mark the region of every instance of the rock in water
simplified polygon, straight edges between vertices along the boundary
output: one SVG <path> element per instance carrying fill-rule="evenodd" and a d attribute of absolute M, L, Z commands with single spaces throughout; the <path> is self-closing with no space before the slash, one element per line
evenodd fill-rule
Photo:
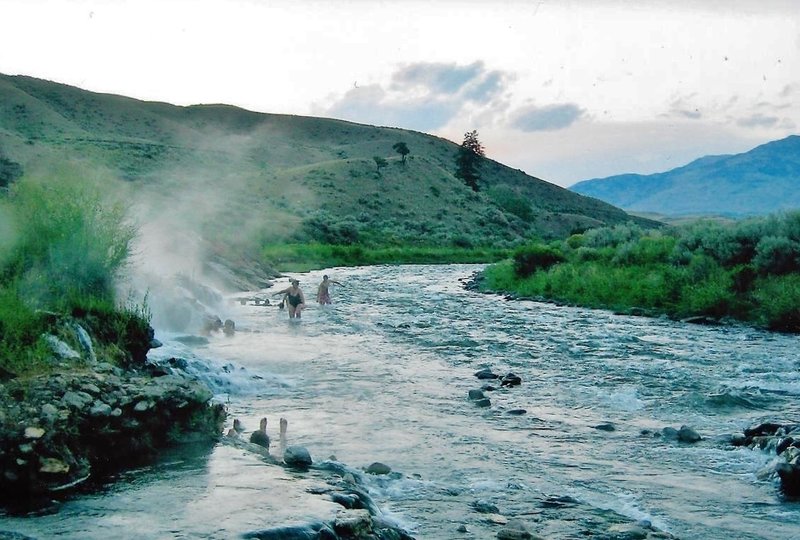
<path fill-rule="evenodd" d="M 312 459 L 307 449 L 302 446 L 290 446 L 285 449 L 283 459 L 286 464 L 292 467 L 303 469 L 308 468 L 312 463 Z"/>

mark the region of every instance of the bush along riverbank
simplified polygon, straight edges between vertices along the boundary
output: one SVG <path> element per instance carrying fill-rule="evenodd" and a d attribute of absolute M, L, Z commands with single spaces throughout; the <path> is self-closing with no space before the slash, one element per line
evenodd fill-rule
<path fill-rule="evenodd" d="M 800 333 L 800 211 L 727 224 L 713 221 L 701 221 L 689 225 L 659 230 L 643 230 L 633 224 L 590 230 L 561 241 L 549 243 L 533 243 L 515 250 L 512 258 L 488 267 L 473 286 L 481 291 L 505 293 L 517 298 L 524 298 L 612 310 L 629 314 L 659 316 L 702 322 L 739 321 L 776 331 Z"/>
<path fill-rule="evenodd" d="M 0 222 L 4 229 L 0 244 L 0 504 L 21 509 L 35 507 L 109 472 L 149 459 L 159 447 L 186 439 L 214 439 L 220 435 L 225 410 L 211 405 L 212 391 L 196 381 L 147 366 L 147 351 L 157 345 L 146 305 L 120 305 L 116 298 L 117 276 L 127 263 L 137 231 L 127 218 L 124 206 L 102 195 L 105 190 L 79 175 L 73 176 L 66 168 L 55 178 L 22 178 L 0 194 Z"/>
<path fill-rule="evenodd" d="M 24 511 L 47 504 L 53 499 L 70 493 L 89 481 L 151 459 L 160 448 L 180 442 L 215 441 L 221 434 L 226 412 L 221 405 L 211 405 L 212 393 L 206 386 L 179 373 L 170 374 L 146 363 L 146 351 L 158 344 L 150 329 L 118 335 L 119 342 L 129 344 L 126 350 L 100 339 L 96 321 L 52 314 L 50 332 L 42 336 L 50 350 L 49 365 L 34 373 L 6 378 L 0 385 L 0 504 L 13 510 Z"/>

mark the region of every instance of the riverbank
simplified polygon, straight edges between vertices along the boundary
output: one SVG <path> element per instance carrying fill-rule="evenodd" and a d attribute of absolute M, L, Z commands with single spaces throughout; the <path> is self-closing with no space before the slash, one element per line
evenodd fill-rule
<path fill-rule="evenodd" d="M 216 441 L 221 433 L 225 415 L 222 405 L 211 405 L 212 394 L 206 386 L 180 373 L 168 374 L 154 370 L 124 370 L 105 362 L 96 365 L 71 369 L 60 368 L 48 374 L 8 381 L 0 386 L 0 447 L 4 448 L 0 456 L 0 502 L 23 511 L 47 504 L 109 474 L 150 461 L 161 448 L 184 442 Z"/>
<path fill-rule="evenodd" d="M 511 258 L 486 268 L 483 290 L 591 308 L 609 309 L 616 312 L 669 317 L 676 320 L 698 317 L 713 320 L 732 319 L 773 331 L 800 333 L 800 212 L 789 212 L 727 224 L 703 221 L 661 230 L 644 230 L 632 224 L 587 230 L 563 240 L 548 243 L 532 242 L 515 250 Z"/>
<path fill-rule="evenodd" d="M 373 246 L 358 244 L 341 245 L 327 244 L 273 244 L 262 247 L 262 259 L 270 266 L 286 272 L 305 272 L 318 269 L 334 267 L 348 267 L 390 264 L 458 264 L 487 263 L 499 261 L 507 257 L 510 250 L 495 247 L 447 246 Z"/>

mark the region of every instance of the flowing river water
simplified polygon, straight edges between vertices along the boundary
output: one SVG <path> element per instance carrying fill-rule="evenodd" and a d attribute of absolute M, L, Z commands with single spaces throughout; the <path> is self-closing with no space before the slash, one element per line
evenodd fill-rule
<path fill-rule="evenodd" d="M 783 422 L 800 420 L 800 338 L 742 327 L 707 327 L 527 301 L 511 301 L 465 290 L 463 284 L 480 266 L 385 266 L 327 270 L 342 286 L 332 287 L 333 306 L 309 305 L 300 322 L 288 322 L 286 313 L 271 306 L 225 304 L 238 329 L 235 337 L 214 336 L 201 346 L 189 347 L 158 334 L 166 346 L 150 355 L 186 357 L 228 406 L 229 419 L 238 418 L 252 430 L 265 415 L 274 439 L 279 417 L 288 418 L 290 443 L 307 446 L 316 462 L 331 456 L 357 469 L 379 460 L 401 474 L 366 479 L 370 492 L 385 513 L 420 539 L 495 538 L 498 529 L 470 506 L 476 500 L 493 503 L 504 516 L 528 516 L 534 531 L 555 538 L 578 538 L 591 528 L 592 519 L 536 525 L 535 502 L 551 496 L 569 497 L 587 507 L 645 521 L 682 539 L 800 539 L 800 503 L 782 500 L 776 481 L 758 475 L 776 456 L 767 452 L 729 446 L 728 436 L 764 419 Z M 286 492 L 273 486 L 302 480 L 274 477 L 277 473 L 234 448 L 221 444 L 194 452 L 184 449 L 148 467 L 126 473 L 104 489 L 63 502 L 57 511 L 22 517 L 0 516 L 0 528 L 42 538 L 234 538 L 246 531 L 300 521 L 307 511 Z M 473 374 L 484 366 L 501 375 L 512 372 L 522 377 L 522 385 L 488 392 L 492 407 L 479 408 L 467 399 L 468 392 L 483 385 Z M 685 423 L 704 436 L 697 444 L 685 444 L 654 435 L 667 426 L 678 428 Z M 310 302 L 322 271 L 297 276 Z M 614 424 L 613 432 L 594 428 L 602 423 Z M 471 533 L 455 532 L 463 523 Z"/>

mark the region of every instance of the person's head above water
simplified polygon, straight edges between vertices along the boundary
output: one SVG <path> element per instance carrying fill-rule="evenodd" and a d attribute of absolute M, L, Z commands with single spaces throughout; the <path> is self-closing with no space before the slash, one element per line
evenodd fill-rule
<path fill-rule="evenodd" d="M 299 285 L 299 281 L 296 279 L 292 279 L 294 278 L 290 279 L 290 283 L 295 286 Z"/>
<path fill-rule="evenodd" d="M 329 275 L 323 275 L 323 280 L 327 281 L 329 279 L 328 276 Z"/>

